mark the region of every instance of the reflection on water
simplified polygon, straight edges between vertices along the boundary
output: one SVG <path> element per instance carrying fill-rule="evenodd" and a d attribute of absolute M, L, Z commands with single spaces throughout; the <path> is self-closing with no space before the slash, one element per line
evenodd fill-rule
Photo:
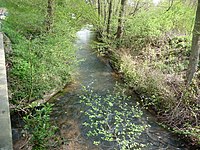
<path fill-rule="evenodd" d="M 84 86 L 93 88 L 98 94 L 104 93 L 108 90 L 112 91 L 115 84 L 116 80 L 113 76 L 112 68 L 101 58 L 98 58 L 94 52 L 90 50 L 88 42 L 89 43 L 92 37 L 92 33 L 88 29 L 83 29 L 76 34 L 78 38 L 76 43 L 77 49 L 78 47 L 77 56 L 78 60 L 81 60 L 77 68 L 77 72 L 74 76 L 76 82 L 68 86 L 65 90 L 65 94 L 55 99 L 54 115 L 53 116 L 55 121 L 60 129 L 60 135 L 68 140 L 67 144 L 63 144 L 63 149 L 76 150 L 90 150 L 101 149 L 105 150 L 109 149 L 108 144 L 107 146 L 97 147 L 93 145 L 91 140 L 85 135 L 85 129 L 81 126 L 82 118 L 80 112 L 81 106 L 79 102 L 79 96 L 81 92 L 81 88 L 84 84 Z M 144 143 L 151 143 L 148 147 L 143 149 L 152 150 L 162 149 L 169 150 L 182 150 L 186 149 L 182 143 L 174 136 L 156 124 L 154 118 L 145 113 L 142 120 L 152 126 L 146 131 L 145 131 L 139 139 L 139 142 Z"/>

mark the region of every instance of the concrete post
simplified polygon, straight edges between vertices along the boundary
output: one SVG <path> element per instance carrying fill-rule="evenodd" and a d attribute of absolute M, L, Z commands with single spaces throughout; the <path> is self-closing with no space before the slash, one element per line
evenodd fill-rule
<path fill-rule="evenodd" d="M 4 34 L 0 33 L 0 150 L 11 150 L 13 149 L 12 142 L 12 134 L 10 116 L 9 105 L 8 96 L 7 81 L 6 72 L 5 59 L 5 55 L 3 41 L 3 35 Z"/>

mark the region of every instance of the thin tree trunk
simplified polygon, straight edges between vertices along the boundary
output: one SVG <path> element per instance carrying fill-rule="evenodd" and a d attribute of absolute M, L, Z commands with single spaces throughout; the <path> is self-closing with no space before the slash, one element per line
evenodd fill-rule
<path fill-rule="evenodd" d="M 125 9 L 126 1 L 128 0 L 121 0 L 121 7 L 119 15 L 118 24 L 117 33 L 115 34 L 117 34 L 116 38 L 118 38 L 118 39 L 122 37 L 123 36 L 124 28 L 124 23 Z"/>
<path fill-rule="evenodd" d="M 98 9 L 98 15 L 101 16 L 101 5 L 100 0 L 98 0 L 97 3 L 98 7 L 97 5 Z"/>
<path fill-rule="evenodd" d="M 138 0 L 135 5 L 133 12 L 129 13 L 129 15 L 135 16 L 136 12 L 140 9 L 139 8 L 140 1 Z"/>
<path fill-rule="evenodd" d="M 47 10 L 46 25 L 46 31 L 48 32 L 52 29 L 53 23 L 53 14 L 54 0 L 48 0 L 47 6 Z"/>
<path fill-rule="evenodd" d="M 107 13 L 107 5 L 106 0 L 104 0 L 104 23 L 106 26 Z"/>
<path fill-rule="evenodd" d="M 110 33 L 111 17 L 112 15 L 112 6 L 113 0 L 110 0 L 109 6 L 109 10 L 108 14 L 109 12 L 108 16 L 107 29 L 107 35 L 111 34 Z"/>
<path fill-rule="evenodd" d="M 191 82 L 193 78 L 195 73 L 197 70 L 199 61 L 200 47 L 200 0 L 198 0 L 198 4 L 196 12 L 196 16 L 195 23 L 193 31 L 192 45 L 191 52 L 190 56 L 188 69 L 186 75 L 187 80 L 186 81 L 186 82 L 188 86 Z"/>

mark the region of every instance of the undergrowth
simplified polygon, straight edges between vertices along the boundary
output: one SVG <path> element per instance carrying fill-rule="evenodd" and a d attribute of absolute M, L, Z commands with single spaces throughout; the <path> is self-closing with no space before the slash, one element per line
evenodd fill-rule
<path fill-rule="evenodd" d="M 42 150 L 47 149 L 51 146 L 50 145 L 53 145 L 52 141 L 53 141 L 52 139 L 54 136 L 57 129 L 57 127 L 53 126 L 50 122 L 50 114 L 52 111 L 52 104 L 48 104 L 42 105 L 38 108 L 36 108 L 37 104 L 35 103 L 30 106 L 30 112 L 23 118 L 25 123 L 25 127 L 23 128 L 27 131 L 29 138 L 30 136 L 29 146 L 27 147 L 32 147 L 33 150 Z M 50 143 L 51 141 L 51 144 Z"/>
<path fill-rule="evenodd" d="M 6 54 L 9 88 L 9 98 L 13 104 L 26 103 L 39 99 L 42 99 L 44 95 L 49 94 L 55 90 L 60 90 L 66 84 L 71 81 L 71 72 L 75 63 L 73 40 L 74 40 L 75 36 L 76 29 L 79 28 L 78 24 L 72 28 L 74 24 L 75 20 L 72 20 L 70 16 L 70 9 L 66 12 L 64 11 L 66 8 L 64 3 L 62 4 L 55 2 L 54 9 L 54 23 L 51 31 L 49 32 L 46 31 L 45 22 L 46 18 L 46 1 L 43 2 L 38 0 L 33 2 L 29 1 L 17 1 L 13 2 L 7 0 L 1 2 L 0 6 L 6 7 L 9 13 L 8 17 L 6 19 L 3 23 L 2 29 L 5 34 L 10 40 L 9 46 L 12 48 L 9 53 Z M 37 5 L 38 7 L 34 7 Z"/>
<path fill-rule="evenodd" d="M 5 7 L 7 10 L 9 15 L 7 16 L 6 20 L 2 21 L 2 27 L 1 31 L 3 31 L 7 40 L 5 41 L 6 49 L 6 63 L 8 79 L 9 100 L 12 104 L 12 108 L 16 110 L 12 112 L 28 112 L 24 115 L 25 127 L 28 133 L 25 142 L 25 146 L 28 142 L 29 147 L 24 148 L 28 149 L 32 148 L 37 150 L 42 149 L 49 149 L 50 146 L 49 141 L 55 133 L 56 128 L 50 124 L 50 114 L 52 110 L 52 105 L 48 104 L 40 105 L 42 104 L 34 105 L 34 100 L 42 100 L 42 103 L 45 103 L 44 96 L 51 95 L 53 92 L 61 90 L 65 85 L 71 81 L 71 73 L 76 63 L 74 43 L 76 32 L 81 26 L 78 19 L 71 19 L 72 7 L 67 5 L 70 1 L 54 1 L 53 8 L 53 24 L 51 30 L 47 31 L 46 27 L 47 15 L 47 1 L 35 0 L 34 1 L 28 0 L 1 0 L 0 7 Z"/>

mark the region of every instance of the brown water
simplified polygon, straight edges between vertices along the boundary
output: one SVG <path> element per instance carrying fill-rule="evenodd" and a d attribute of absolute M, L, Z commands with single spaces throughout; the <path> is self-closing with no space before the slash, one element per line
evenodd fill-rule
<path fill-rule="evenodd" d="M 81 115 L 80 111 L 82 106 L 79 102 L 79 96 L 81 93 L 81 89 L 83 85 L 90 88 L 93 88 L 95 92 L 102 95 L 108 90 L 112 91 L 115 85 L 116 81 L 120 81 L 116 77 L 116 75 L 105 59 L 99 58 L 97 56 L 89 47 L 89 43 L 92 37 L 92 33 L 88 29 L 83 29 L 77 33 L 78 38 L 76 44 L 78 49 L 77 54 L 77 59 L 80 60 L 79 64 L 77 68 L 76 74 L 72 75 L 75 77 L 75 82 L 66 87 L 62 96 L 58 96 L 55 98 L 53 103 L 55 104 L 54 108 L 53 119 L 58 126 L 60 130 L 60 135 L 68 141 L 62 144 L 61 149 L 68 150 L 93 150 L 98 149 L 107 150 L 111 150 L 115 147 L 114 143 L 108 143 L 108 142 L 103 145 L 97 147 L 92 144 L 93 139 L 86 137 L 86 129 L 81 124 L 85 118 Z M 150 125 L 151 127 L 146 130 L 141 136 L 138 141 L 145 144 L 150 143 L 147 147 L 142 149 L 149 150 L 183 150 L 188 149 L 184 143 L 179 140 L 178 137 L 173 135 L 173 134 L 159 126 L 151 115 L 147 114 L 149 113 L 145 111 L 142 119 L 145 123 Z M 134 98 L 131 99 L 134 101 Z"/>

